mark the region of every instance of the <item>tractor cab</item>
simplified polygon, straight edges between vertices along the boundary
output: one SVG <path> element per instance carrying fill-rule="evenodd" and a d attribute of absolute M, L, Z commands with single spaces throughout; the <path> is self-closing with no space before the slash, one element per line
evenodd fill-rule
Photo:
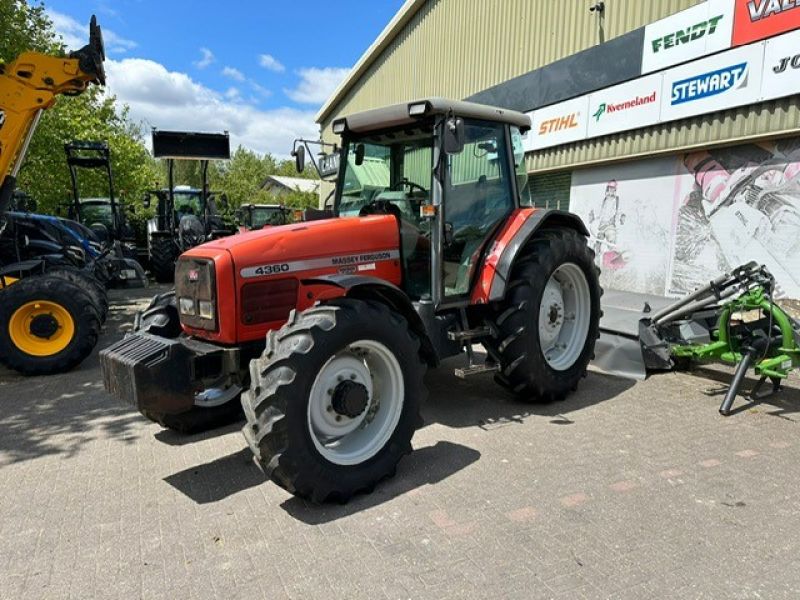
<path fill-rule="evenodd" d="M 107 142 L 93 141 L 73 141 L 65 144 L 65 150 L 72 188 L 72 201 L 67 208 L 67 217 L 80 223 L 91 229 L 99 240 L 105 244 L 112 244 L 118 240 L 122 243 L 127 255 L 132 258 L 136 256 L 134 231 L 128 221 L 124 208 L 116 198 L 109 148 Z M 84 196 L 81 192 L 81 182 L 84 188 L 101 189 L 107 193 L 101 196 Z"/>
<path fill-rule="evenodd" d="M 244 204 L 236 210 L 235 215 L 240 232 L 262 229 L 268 227 L 289 224 L 291 221 L 291 215 L 292 211 L 288 208 L 281 204 Z"/>
<path fill-rule="evenodd" d="M 530 127 L 529 118 L 521 114 L 469 103 L 431 99 L 419 102 L 388 107 L 337 120 L 333 125 L 334 132 L 342 135 L 341 160 L 333 204 L 334 214 L 340 217 L 361 217 L 373 214 L 394 214 L 399 221 L 404 279 L 403 289 L 415 300 L 430 298 L 437 305 L 464 301 L 470 295 L 484 250 L 499 228 L 515 210 L 531 205 L 521 137 Z"/>

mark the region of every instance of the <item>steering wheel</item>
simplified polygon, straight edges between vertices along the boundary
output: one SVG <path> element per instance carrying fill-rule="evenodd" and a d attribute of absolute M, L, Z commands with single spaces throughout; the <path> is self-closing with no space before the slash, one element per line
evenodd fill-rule
<path fill-rule="evenodd" d="M 393 191 L 400 191 L 404 187 L 408 187 L 410 192 L 413 192 L 414 189 L 418 189 L 420 191 L 426 196 L 428 195 L 428 191 L 422 186 L 411 181 L 406 178 L 403 178 L 390 187 L 389 189 Z"/>

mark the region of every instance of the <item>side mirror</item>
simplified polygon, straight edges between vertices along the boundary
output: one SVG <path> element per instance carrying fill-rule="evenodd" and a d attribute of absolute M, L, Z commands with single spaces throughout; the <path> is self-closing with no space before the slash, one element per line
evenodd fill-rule
<path fill-rule="evenodd" d="M 444 149 L 447 154 L 457 154 L 463 152 L 465 141 L 465 129 L 463 119 L 458 117 L 449 117 L 445 123 L 444 130 Z"/>
<path fill-rule="evenodd" d="M 363 163 L 365 154 L 365 144 L 357 144 L 355 151 L 355 165 L 360 167 Z"/>
<path fill-rule="evenodd" d="M 301 145 L 291 152 L 294 157 L 296 165 L 296 169 L 298 173 L 302 173 L 305 168 L 305 147 Z"/>

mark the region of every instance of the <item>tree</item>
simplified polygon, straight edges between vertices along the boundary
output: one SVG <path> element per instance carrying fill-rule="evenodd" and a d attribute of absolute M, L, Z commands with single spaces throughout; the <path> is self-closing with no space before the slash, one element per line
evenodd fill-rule
<path fill-rule="evenodd" d="M 30 50 L 47 53 L 57 53 L 61 51 L 61 45 L 57 40 L 52 28 L 52 24 L 45 14 L 44 5 L 40 3 L 34 6 L 29 6 L 24 0 L 0 0 L 0 62 L 10 62 L 23 52 Z"/>

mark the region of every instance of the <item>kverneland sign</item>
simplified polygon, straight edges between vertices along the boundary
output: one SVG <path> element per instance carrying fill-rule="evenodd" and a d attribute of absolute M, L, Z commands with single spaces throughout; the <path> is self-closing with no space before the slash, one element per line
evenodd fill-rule
<path fill-rule="evenodd" d="M 592 137 L 610 134 L 652 125 L 659 121 L 662 78 L 659 73 L 592 93 L 589 99 L 589 111 L 588 136 Z"/>
<path fill-rule="evenodd" d="M 742 45 L 774 36 L 778 34 L 800 28 L 800 0 L 736 0 L 733 34 L 733 46 Z"/>
<path fill-rule="evenodd" d="M 605 115 L 619 112 L 638 107 L 647 104 L 655 102 L 658 92 L 654 91 L 648 96 L 637 96 L 637 97 L 627 101 L 616 103 L 601 103 L 593 114 L 593 116 L 597 122 Z"/>

